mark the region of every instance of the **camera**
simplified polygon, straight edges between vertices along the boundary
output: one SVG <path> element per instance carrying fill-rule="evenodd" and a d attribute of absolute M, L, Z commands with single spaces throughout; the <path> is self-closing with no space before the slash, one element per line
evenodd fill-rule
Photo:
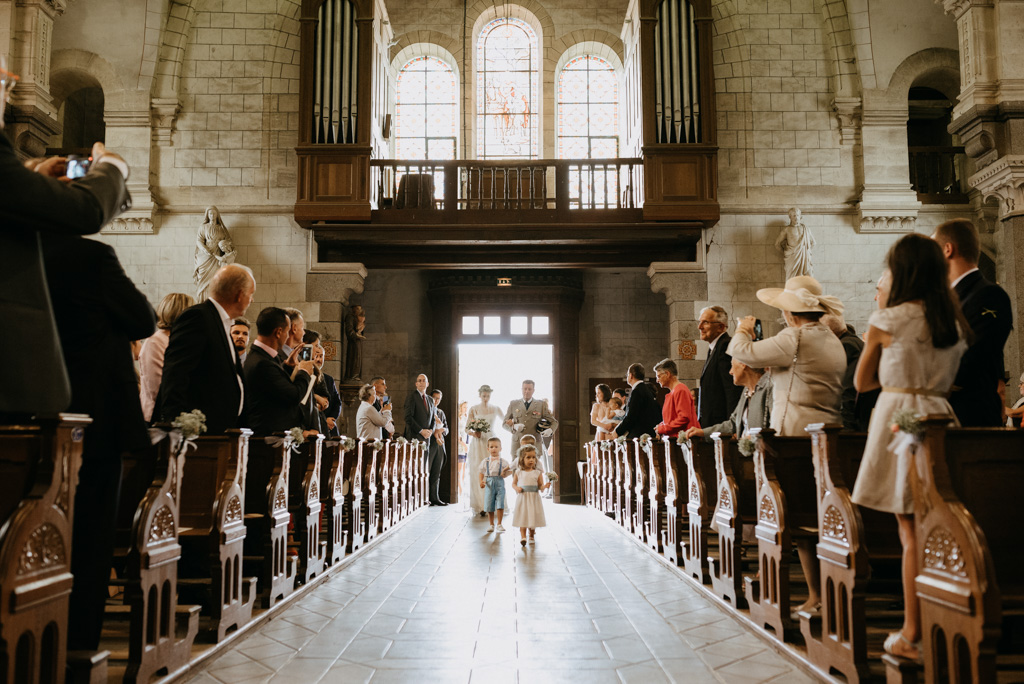
<path fill-rule="evenodd" d="M 312 360 L 313 349 L 310 345 L 301 349 L 298 357 L 300 361 L 308 361 Z"/>
<path fill-rule="evenodd" d="M 71 179 L 76 179 L 85 176 L 91 166 L 92 160 L 90 157 L 84 157 L 76 155 L 69 155 L 66 164 L 66 176 Z"/>
<path fill-rule="evenodd" d="M 757 341 L 763 340 L 763 333 L 762 324 L 760 319 L 756 319 L 754 326 L 754 340 Z"/>

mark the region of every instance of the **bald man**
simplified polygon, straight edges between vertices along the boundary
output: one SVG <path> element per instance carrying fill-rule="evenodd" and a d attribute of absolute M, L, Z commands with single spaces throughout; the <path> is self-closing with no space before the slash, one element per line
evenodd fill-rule
<path fill-rule="evenodd" d="M 233 264 L 220 267 L 209 287 L 207 300 L 186 310 L 173 324 L 165 357 L 162 379 L 153 417 L 166 422 L 172 421 L 181 413 L 199 409 L 206 415 L 207 435 L 223 434 L 229 428 L 245 427 L 240 420 L 244 399 L 242 366 L 234 349 L 230 331 L 235 318 L 243 316 L 252 301 L 256 285 L 250 270 L 244 266 Z"/>

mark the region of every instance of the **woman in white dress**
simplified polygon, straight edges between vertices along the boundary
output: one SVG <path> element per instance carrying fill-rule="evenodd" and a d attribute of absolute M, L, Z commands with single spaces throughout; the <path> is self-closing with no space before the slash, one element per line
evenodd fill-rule
<path fill-rule="evenodd" d="M 469 410 L 467 423 L 471 423 L 476 420 L 487 420 L 491 429 L 485 432 L 479 431 L 466 431 L 470 439 L 469 447 L 467 472 L 472 474 L 478 472 L 482 462 L 488 458 L 487 440 L 495 435 L 495 430 L 501 423 L 504 417 L 504 412 L 499 408 L 490 404 L 492 388 L 485 384 L 478 389 L 481 403 L 473 406 Z M 470 507 L 475 515 L 486 515 L 484 497 L 484 490 L 477 487 L 470 486 Z"/>

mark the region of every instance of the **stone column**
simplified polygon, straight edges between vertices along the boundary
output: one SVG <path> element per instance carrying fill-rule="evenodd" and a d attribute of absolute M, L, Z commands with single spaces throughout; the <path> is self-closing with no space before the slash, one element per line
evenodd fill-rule
<path fill-rule="evenodd" d="M 54 19 L 65 11 L 66 0 L 17 0 L 11 28 L 10 63 L 7 67 L 20 76 L 20 81 L 7 108 L 10 112 L 7 132 L 13 141 L 17 150 L 29 156 L 42 156 L 51 137 L 60 130 L 49 90 L 50 63 L 52 48 L 51 43 Z"/>
<path fill-rule="evenodd" d="M 358 385 L 346 385 L 342 384 L 345 353 L 345 341 L 342 329 L 345 312 L 351 295 L 362 293 L 368 270 L 360 263 L 317 263 L 313 260 L 306 275 L 306 301 L 320 303 L 320 321 L 309 326 L 323 335 L 327 358 L 324 365 L 324 371 L 336 379 L 342 402 L 342 412 L 337 424 L 342 434 L 352 436 L 356 435 L 355 416 L 359 406 Z"/>
<path fill-rule="evenodd" d="M 699 337 L 697 325 L 696 303 L 706 301 L 708 296 L 707 275 L 701 264 L 694 262 L 653 262 L 648 269 L 652 292 L 664 294 L 669 308 L 669 323 L 670 337 L 668 354 L 678 365 L 680 379 L 692 388 L 700 377 L 707 345 L 698 345 Z M 703 354 L 699 353 L 698 346 L 702 346 Z"/>

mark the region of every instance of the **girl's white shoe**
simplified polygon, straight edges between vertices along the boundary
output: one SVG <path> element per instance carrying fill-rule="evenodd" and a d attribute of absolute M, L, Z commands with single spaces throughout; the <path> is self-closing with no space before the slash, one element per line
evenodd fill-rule
<path fill-rule="evenodd" d="M 487 531 L 490 533 L 490 532 L 494 532 L 495 528 L 494 524 L 490 525 Z"/>
<path fill-rule="evenodd" d="M 506 531 L 504 527 L 500 524 L 498 525 L 497 526 L 497 532 L 499 533 L 503 533 Z"/>

